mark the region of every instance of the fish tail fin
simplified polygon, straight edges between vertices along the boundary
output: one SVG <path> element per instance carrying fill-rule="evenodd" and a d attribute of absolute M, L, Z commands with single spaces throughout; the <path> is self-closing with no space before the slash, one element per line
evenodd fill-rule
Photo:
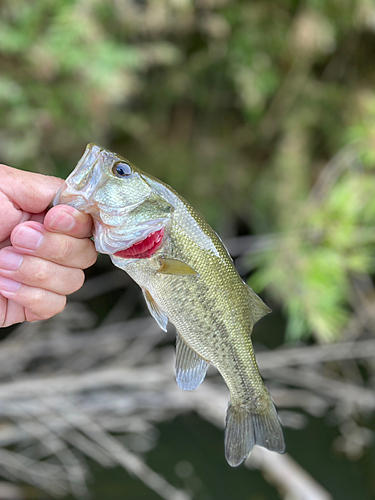
<path fill-rule="evenodd" d="M 225 433 L 225 453 L 228 463 L 233 467 L 240 465 L 248 456 L 255 445 L 259 445 L 273 451 L 281 453 L 285 452 L 285 447 L 282 428 L 274 404 L 270 400 L 270 405 L 267 410 L 261 413 L 256 413 L 243 406 L 228 404 Z"/>

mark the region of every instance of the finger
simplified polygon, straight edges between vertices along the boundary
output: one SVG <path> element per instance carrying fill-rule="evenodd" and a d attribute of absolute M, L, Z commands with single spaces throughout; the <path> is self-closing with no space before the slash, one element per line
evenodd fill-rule
<path fill-rule="evenodd" d="M 41 318 L 33 313 L 29 310 L 18 304 L 12 300 L 8 299 L 0 294 L 0 328 L 7 327 L 12 325 L 26 321 L 31 322 L 40 320 Z"/>
<path fill-rule="evenodd" d="M 28 220 L 31 218 L 31 214 L 22 210 L 10 199 L 2 192 L 3 187 L 0 183 L 0 198 L 1 214 L 0 237 L 0 242 L 8 238 L 13 228 L 18 224 Z M 1 169 L 0 171 L 0 179 L 1 177 Z"/>
<path fill-rule="evenodd" d="M 37 257 L 24 255 L 14 251 L 12 247 L 8 247 L 0 251 L 0 275 L 13 280 L 30 286 L 47 290 L 63 295 L 71 294 L 81 288 L 84 282 L 85 277 L 83 271 L 80 269 L 63 266 L 54 263 Z"/>
<path fill-rule="evenodd" d="M 24 322 L 25 320 L 32 321 L 36 319 L 27 319 L 27 312 L 25 308 L 13 301 L 8 299 L 0 294 L 0 327 L 5 327 L 10 326 L 14 324 Z"/>
<path fill-rule="evenodd" d="M 88 238 L 76 238 L 64 234 L 48 232 L 44 226 L 35 222 L 29 221 L 18 226 L 12 231 L 11 238 L 12 247 L 20 253 L 37 256 L 41 258 L 67 267 L 85 269 L 96 263 L 97 254 L 93 242 Z"/>
<path fill-rule="evenodd" d="M 72 207 L 65 205 L 59 205 L 52 208 L 46 215 L 44 222 L 44 227 L 49 231 L 68 234 L 77 238 L 82 238 L 91 236 L 92 232 L 92 219 L 90 215 L 81 212 Z"/>
<path fill-rule="evenodd" d="M 4 165 L 0 165 L 1 191 L 8 197 L 17 204 L 19 208 L 26 212 L 37 213 L 44 211 L 48 206 L 51 201 L 64 182 L 63 180 L 58 178 L 24 171 L 12 168 Z"/>
<path fill-rule="evenodd" d="M 9 299 L 8 306 L 9 307 L 11 301 L 29 310 L 34 315 L 34 319 L 47 319 L 57 314 L 63 310 L 66 304 L 66 297 L 43 289 L 31 287 L 0 276 L 0 294 Z M 11 318 L 7 317 L 6 321 L 9 322 Z"/>

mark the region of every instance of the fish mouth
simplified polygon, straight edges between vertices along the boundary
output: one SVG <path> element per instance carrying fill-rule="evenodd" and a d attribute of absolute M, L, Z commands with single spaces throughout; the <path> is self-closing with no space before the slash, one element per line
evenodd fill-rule
<path fill-rule="evenodd" d="M 162 228 L 151 233 L 142 240 L 135 243 L 126 249 L 114 253 L 115 256 L 126 259 L 139 259 L 148 258 L 152 256 L 160 247 L 162 245 L 164 233 L 164 226 Z"/>

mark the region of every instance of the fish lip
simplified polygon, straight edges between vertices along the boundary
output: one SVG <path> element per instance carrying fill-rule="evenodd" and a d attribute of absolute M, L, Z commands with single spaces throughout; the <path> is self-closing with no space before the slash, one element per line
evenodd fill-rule
<path fill-rule="evenodd" d="M 90 213 L 89 209 L 93 206 L 88 199 L 83 193 L 76 194 L 69 185 L 65 182 L 63 186 L 58 190 L 51 203 L 51 206 L 56 206 L 62 204 L 71 206 L 77 209 L 86 213 Z"/>

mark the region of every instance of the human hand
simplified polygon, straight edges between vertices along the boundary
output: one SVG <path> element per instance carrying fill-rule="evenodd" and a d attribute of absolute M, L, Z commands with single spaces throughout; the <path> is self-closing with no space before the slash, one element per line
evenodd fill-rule
<path fill-rule="evenodd" d="M 0 328 L 24 321 L 32 321 L 49 318 L 62 311 L 66 303 L 66 296 L 83 286 L 84 276 L 83 270 L 95 263 L 97 254 L 93 243 L 90 239 L 92 222 L 91 217 L 78 211 L 72 207 L 61 205 L 54 207 L 46 213 L 46 209 L 62 184 L 63 180 L 53 177 L 21 171 L 4 165 L 0 166 Z"/>

